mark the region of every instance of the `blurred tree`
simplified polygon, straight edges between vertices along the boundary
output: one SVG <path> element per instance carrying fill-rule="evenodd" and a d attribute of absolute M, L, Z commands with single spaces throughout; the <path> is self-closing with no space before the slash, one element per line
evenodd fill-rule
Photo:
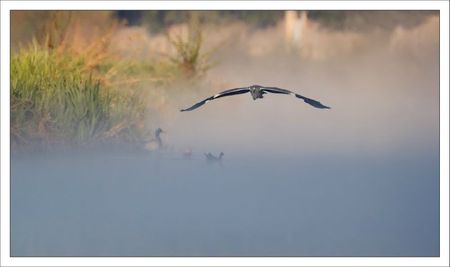
<path fill-rule="evenodd" d="M 200 11 L 170 10 L 152 10 L 150 11 L 118 11 L 118 16 L 127 19 L 130 25 L 140 24 L 155 32 L 163 31 L 168 26 L 179 23 L 187 23 L 192 13 L 196 13 L 199 19 L 202 24 L 221 24 L 236 21 L 244 22 L 253 27 L 261 28 L 275 25 L 284 17 L 284 11 L 278 10 L 222 10 Z M 312 20 L 318 21 L 325 27 L 335 29 L 366 30 L 377 27 L 380 28 L 390 29 L 398 25 L 407 27 L 416 25 L 422 22 L 424 18 L 431 14 L 439 14 L 435 11 L 426 11 L 418 10 L 414 11 L 364 10 L 308 10 L 308 17 Z"/>
<path fill-rule="evenodd" d="M 179 23 L 187 23 L 193 13 L 195 13 L 201 24 L 217 24 L 228 23 L 234 21 L 241 21 L 255 27 L 265 27 L 274 25 L 283 17 L 283 11 L 250 10 L 222 10 L 200 11 L 167 10 L 166 10 L 151 10 L 147 11 L 117 11 L 117 17 L 127 20 L 129 25 L 133 25 L 140 24 L 148 28 L 150 31 L 157 32 L 163 31 L 168 26 Z"/>
<path fill-rule="evenodd" d="M 349 30 L 362 31 L 369 30 L 374 28 L 391 29 L 399 25 L 407 28 L 415 26 L 421 23 L 427 17 L 432 14 L 438 15 L 439 12 L 428 10 L 367 10 L 313 10 L 308 12 L 309 19 L 318 21 L 322 26 L 339 30 Z"/>
<path fill-rule="evenodd" d="M 126 20 L 127 24 L 130 25 L 139 25 L 141 22 L 142 12 L 144 11 L 136 10 L 121 10 L 117 11 L 117 17 L 122 20 Z"/>

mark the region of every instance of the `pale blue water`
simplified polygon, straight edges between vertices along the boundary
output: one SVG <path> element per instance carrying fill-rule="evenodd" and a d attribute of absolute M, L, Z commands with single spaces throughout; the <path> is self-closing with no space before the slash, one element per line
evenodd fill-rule
<path fill-rule="evenodd" d="M 226 152 L 222 166 L 206 164 L 201 154 L 191 160 L 181 160 L 169 155 L 158 157 L 133 154 L 86 154 L 12 158 L 11 219 L 11 256 L 439 256 L 439 159 L 437 154 L 344 157 L 322 156 L 309 157 L 305 156 L 274 157 L 254 155 L 252 159 Z"/>

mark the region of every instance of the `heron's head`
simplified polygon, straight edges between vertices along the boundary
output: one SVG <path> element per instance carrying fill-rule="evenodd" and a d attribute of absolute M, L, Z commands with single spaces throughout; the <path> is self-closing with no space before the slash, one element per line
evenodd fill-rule
<path fill-rule="evenodd" d="M 250 88 L 251 90 L 255 90 L 260 88 L 263 86 L 257 85 L 251 85 Z"/>
<path fill-rule="evenodd" d="M 221 158 L 225 155 L 224 154 L 222 151 L 219 155 L 220 159 Z"/>

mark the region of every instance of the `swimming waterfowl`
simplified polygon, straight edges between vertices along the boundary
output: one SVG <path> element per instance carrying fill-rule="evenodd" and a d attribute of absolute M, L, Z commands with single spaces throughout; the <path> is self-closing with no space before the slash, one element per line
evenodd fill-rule
<path fill-rule="evenodd" d="M 250 92 L 251 96 L 252 96 L 253 100 L 260 98 L 262 99 L 264 94 L 270 93 L 279 94 L 286 94 L 293 95 L 296 97 L 302 99 L 306 103 L 316 108 L 323 109 L 329 109 L 331 108 L 322 104 L 318 101 L 306 97 L 288 90 L 276 87 L 268 87 L 257 85 L 251 85 L 253 86 L 230 89 L 217 94 L 197 103 L 190 107 L 185 109 L 181 109 L 181 112 L 187 111 L 191 111 L 198 108 L 208 102 L 215 99 L 227 96 L 242 94 Z"/>
<path fill-rule="evenodd" d="M 184 159 L 190 159 L 192 156 L 192 149 L 190 148 L 188 148 L 184 150 L 183 149 L 182 154 Z"/>
<path fill-rule="evenodd" d="M 149 141 L 145 146 L 146 149 L 150 151 L 161 150 L 163 147 L 163 145 L 161 137 L 160 138 L 161 133 L 165 133 L 166 132 L 159 128 L 155 131 L 155 138 Z"/>
<path fill-rule="evenodd" d="M 215 156 L 210 153 L 204 154 L 206 158 L 207 161 L 210 162 L 219 162 L 221 161 L 223 156 L 225 155 L 223 154 L 225 153 L 221 152 L 218 157 Z"/>

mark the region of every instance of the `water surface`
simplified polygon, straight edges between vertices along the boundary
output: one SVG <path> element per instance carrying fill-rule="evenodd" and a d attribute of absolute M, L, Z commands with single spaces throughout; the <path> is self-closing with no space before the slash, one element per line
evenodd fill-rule
<path fill-rule="evenodd" d="M 315 156 L 295 155 L 277 157 L 257 155 L 252 157 L 226 154 L 222 165 L 206 163 L 200 153 L 188 161 L 169 153 L 157 156 L 128 153 L 97 153 L 13 158 L 11 186 L 11 246 L 12 256 L 439 256 L 439 174 L 438 155 L 394 155 L 387 157 Z"/>

